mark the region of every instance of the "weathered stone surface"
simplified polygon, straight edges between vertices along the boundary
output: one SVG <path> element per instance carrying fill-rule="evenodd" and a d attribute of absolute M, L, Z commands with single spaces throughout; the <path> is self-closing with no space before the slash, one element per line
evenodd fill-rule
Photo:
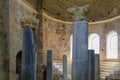
<path fill-rule="evenodd" d="M 118 15 L 120 15 L 120 1 L 118 0 L 83 0 L 85 1 L 81 0 L 44 0 L 43 3 L 43 9 L 50 15 L 61 20 L 69 21 L 73 21 L 72 17 L 71 16 L 66 10 L 68 8 L 82 6 L 88 4 L 90 5 L 90 11 L 91 9 L 89 16 L 90 21 L 101 20 L 105 19 Z"/>
<path fill-rule="evenodd" d="M 30 5 L 28 5 L 21 0 L 9 0 L 9 8 L 7 8 L 11 10 L 7 13 L 9 16 L 9 25 L 8 23 L 9 27 L 9 31 L 8 29 L 9 35 L 9 41 L 8 41 L 9 43 L 8 48 L 9 46 L 9 51 L 10 57 L 9 55 L 10 60 L 10 64 L 9 71 L 10 69 L 9 73 L 10 75 L 9 79 L 12 80 L 16 80 L 16 72 L 15 74 L 16 70 L 15 72 L 16 68 L 16 56 L 18 52 L 22 50 L 23 43 L 22 39 L 23 41 L 23 28 L 21 28 L 20 22 L 20 18 L 26 16 L 28 16 L 34 13 L 36 13 L 36 9 L 35 11 Z"/>
<path fill-rule="evenodd" d="M 41 31 L 43 31 L 43 59 L 45 63 L 46 61 L 46 54 L 45 54 L 48 49 L 50 49 L 54 51 L 54 52 L 53 56 L 57 56 L 52 58 L 54 59 L 53 60 L 56 62 L 62 62 L 62 58 L 64 54 L 65 55 L 70 56 L 70 37 L 72 34 L 72 25 L 65 23 L 57 22 L 56 20 L 52 20 L 49 18 L 45 16 L 43 18 L 43 27 Z M 68 60 L 70 60 L 70 57 L 68 57 Z"/>

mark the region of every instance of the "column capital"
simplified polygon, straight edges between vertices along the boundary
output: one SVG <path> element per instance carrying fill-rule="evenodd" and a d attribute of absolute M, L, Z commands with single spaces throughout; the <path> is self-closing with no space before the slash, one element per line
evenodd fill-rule
<path fill-rule="evenodd" d="M 20 18 L 20 23 L 22 28 L 26 28 L 24 27 L 29 26 L 34 29 L 37 29 L 38 27 L 39 20 L 36 18 L 36 15 L 31 15 L 27 16 Z"/>
<path fill-rule="evenodd" d="M 81 7 L 69 8 L 67 10 L 71 15 L 72 13 L 72 16 L 73 20 L 78 21 L 82 21 L 87 19 L 87 16 L 90 11 L 89 4 L 85 5 Z"/>

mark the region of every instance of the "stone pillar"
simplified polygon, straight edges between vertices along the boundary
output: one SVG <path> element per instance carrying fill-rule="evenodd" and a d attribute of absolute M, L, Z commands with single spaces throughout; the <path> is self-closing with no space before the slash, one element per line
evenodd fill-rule
<path fill-rule="evenodd" d="M 28 16 L 21 18 L 20 24 L 21 22 L 21 27 L 24 28 L 23 39 L 23 47 L 22 62 L 22 69 L 21 73 L 22 71 L 21 76 L 21 80 L 36 80 L 36 68 L 37 54 L 37 42 L 35 30 L 37 29 L 38 21 L 35 17 L 36 16 L 34 16 L 30 15 L 32 16 Z"/>
<path fill-rule="evenodd" d="M 100 71 L 99 73 L 100 69 L 100 61 L 99 54 L 95 54 L 94 57 L 95 55 L 95 80 L 100 80 Z"/>
<path fill-rule="evenodd" d="M 46 80 L 53 80 L 53 73 L 52 62 L 53 64 L 52 56 L 52 52 L 53 51 L 49 50 L 47 52 L 47 67 Z"/>
<path fill-rule="evenodd" d="M 68 74 L 67 61 L 67 56 L 65 55 L 63 55 L 63 80 L 68 80 Z"/>
<path fill-rule="evenodd" d="M 72 64 L 72 80 L 88 80 L 88 22 L 86 21 L 76 21 L 78 22 L 74 22 L 73 27 L 74 28 L 73 33 L 73 49 Z"/>
<path fill-rule="evenodd" d="M 33 56 L 32 54 L 33 58 L 33 69 L 34 73 L 33 71 L 34 80 L 36 80 L 36 76 L 37 64 L 37 39 L 36 32 L 37 31 L 33 30 Z"/>
<path fill-rule="evenodd" d="M 72 80 L 88 80 L 88 22 L 86 21 L 88 12 L 89 10 L 89 5 L 85 5 L 81 7 L 71 8 L 67 9 L 68 12 L 72 14 L 72 17 L 75 22 L 73 24 L 73 49 L 72 64 Z"/>
<path fill-rule="evenodd" d="M 23 40 L 24 38 L 23 43 L 23 48 L 22 63 L 22 79 L 20 80 L 36 80 L 36 76 L 35 78 L 36 74 L 35 76 L 36 70 L 35 71 L 36 67 L 36 57 L 35 59 L 36 55 L 36 44 L 34 31 L 30 28 L 32 27 L 26 26 L 24 29 L 24 36 Z"/>
<path fill-rule="evenodd" d="M 88 60 L 89 64 L 88 62 L 89 66 L 87 67 L 89 67 L 88 74 L 88 79 L 91 80 L 95 80 L 95 63 L 94 54 L 94 50 L 88 50 L 89 60 L 88 58 L 89 62 Z"/>

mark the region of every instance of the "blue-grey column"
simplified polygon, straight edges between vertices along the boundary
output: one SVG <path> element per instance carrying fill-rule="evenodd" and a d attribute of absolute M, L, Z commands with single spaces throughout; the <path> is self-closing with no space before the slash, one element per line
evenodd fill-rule
<path fill-rule="evenodd" d="M 53 61 L 52 56 L 52 50 L 48 50 L 47 53 L 47 67 L 46 80 L 53 80 L 53 70 L 52 65 Z"/>
<path fill-rule="evenodd" d="M 35 30 L 33 30 L 33 67 L 34 71 L 33 76 L 34 74 L 34 80 L 36 80 L 36 76 L 37 66 L 37 35 L 36 37 L 37 34 Z"/>
<path fill-rule="evenodd" d="M 88 65 L 89 68 L 88 75 L 88 79 L 91 80 L 95 80 L 95 63 L 94 54 L 94 50 L 88 50 L 89 60 L 88 58 L 89 62 L 88 60 L 89 64 L 88 62 L 89 66 Z"/>
<path fill-rule="evenodd" d="M 77 21 L 73 23 L 73 48 L 72 63 L 72 80 L 88 80 L 88 22 L 86 21 Z"/>
<path fill-rule="evenodd" d="M 99 61 L 100 57 L 99 59 L 99 54 L 95 54 L 94 57 L 95 55 L 95 80 L 100 80 L 100 59 Z"/>
<path fill-rule="evenodd" d="M 68 80 L 68 74 L 67 61 L 67 56 L 65 55 L 63 55 L 63 80 Z"/>
<path fill-rule="evenodd" d="M 31 27 L 27 26 L 24 28 L 23 43 L 23 48 L 22 63 L 22 74 L 21 72 L 22 76 L 21 74 L 21 80 L 36 80 L 36 55 L 37 57 L 36 48 L 36 41 L 35 37 L 36 39 L 35 33 L 36 32 L 32 30 Z"/>

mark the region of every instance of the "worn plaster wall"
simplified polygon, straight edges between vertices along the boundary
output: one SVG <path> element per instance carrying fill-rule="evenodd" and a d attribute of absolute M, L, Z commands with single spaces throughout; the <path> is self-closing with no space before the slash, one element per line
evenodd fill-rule
<path fill-rule="evenodd" d="M 9 25 L 9 46 L 10 62 L 10 70 L 9 74 L 10 76 L 10 80 L 15 80 L 17 79 L 16 70 L 16 56 L 18 52 L 22 50 L 23 36 L 23 28 L 21 28 L 20 22 L 20 18 L 23 17 L 30 15 L 33 15 L 31 14 L 36 13 L 36 10 L 34 9 L 23 1 L 21 0 L 10 0 L 10 5 L 9 9 L 10 7 L 9 18 L 10 16 Z"/>
<path fill-rule="evenodd" d="M 47 50 L 52 50 L 53 52 L 53 56 L 54 62 L 61 62 L 62 58 L 63 55 L 67 55 L 69 59 L 70 57 L 70 37 L 72 33 L 72 25 L 70 24 L 59 22 L 57 21 L 44 16 L 43 19 L 43 58 L 45 61 L 46 63 L 46 58 Z"/>
<path fill-rule="evenodd" d="M 115 61 L 120 61 L 120 19 L 118 19 L 120 18 L 116 19 L 106 22 L 94 24 L 89 25 L 89 34 L 93 33 L 97 33 L 100 37 L 100 60 Z M 112 59 L 110 60 L 106 59 L 106 40 L 107 36 L 110 31 L 114 31 L 117 32 L 118 36 L 118 59 L 114 60 Z"/>

